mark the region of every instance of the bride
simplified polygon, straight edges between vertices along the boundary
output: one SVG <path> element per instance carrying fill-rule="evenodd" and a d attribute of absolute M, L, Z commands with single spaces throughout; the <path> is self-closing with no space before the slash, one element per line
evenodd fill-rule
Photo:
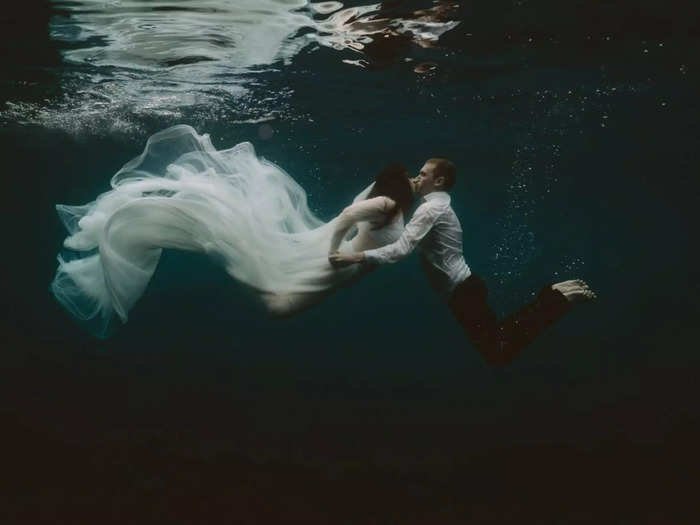
<path fill-rule="evenodd" d="M 219 261 L 232 277 L 254 289 L 272 316 L 290 316 L 318 302 L 334 290 L 353 281 L 369 269 L 360 267 L 332 268 L 327 255 L 336 251 L 361 251 L 391 243 L 400 237 L 414 195 L 405 168 L 390 164 L 341 214 L 326 224 L 313 215 L 308 206 L 305 191 L 279 167 L 256 155 L 252 145 L 246 141 L 226 150 L 216 150 L 207 135 L 199 135 L 190 126 L 177 125 L 150 136 L 143 153 L 123 166 L 111 179 L 112 189 L 98 196 L 95 201 L 82 206 L 57 205 L 58 214 L 69 232 L 51 289 L 63 306 L 79 320 L 90 321 L 97 336 L 106 336 L 115 317 L 126 323 L 129 311 L 144 292 L 156 268 L 163 248 L 169 248 L 203 253 Z"/>

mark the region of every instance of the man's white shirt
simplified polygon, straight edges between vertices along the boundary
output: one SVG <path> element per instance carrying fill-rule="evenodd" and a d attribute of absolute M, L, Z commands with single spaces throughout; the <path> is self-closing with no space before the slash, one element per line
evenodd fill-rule
<path fill-rule="evenodd" d="M 429 281 L 435 290 L 447 300 L 456 286 L 472 274 L 463 257 L 462 230 L 459 220 L 450 205 L 450 195 L 445 192 L 440 191 L 430 193 L 424 197 L 424 202 L 419 206 L 399 239 L 393 243 L 382 247 L 364 252 L 366 261 L 379 264 L 393 263 L 401 259 L 418 247 L 422 264 Z"/>

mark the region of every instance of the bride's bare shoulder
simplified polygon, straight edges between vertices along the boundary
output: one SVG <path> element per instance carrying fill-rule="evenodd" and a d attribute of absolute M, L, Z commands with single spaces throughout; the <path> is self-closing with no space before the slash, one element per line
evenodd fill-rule
<path fill-rule="evenodd" d="M 392 199 L 386 196 L 378 196 L 367 200 L 367 202 L 372 204 L 382 211 L 388 213 L 393 211 L 397 203 Z"/>

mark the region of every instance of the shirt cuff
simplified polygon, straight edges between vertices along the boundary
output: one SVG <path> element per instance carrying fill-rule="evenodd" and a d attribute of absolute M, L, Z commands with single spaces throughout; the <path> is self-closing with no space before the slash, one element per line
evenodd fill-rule
<path fill-rule="evenodd" d="M 381 262 L 381 261 L 377 254 L 377 250 L 367 250 L 365 251 L 364 252 L 365 262 L 369 263 L 378 264 Z"/>

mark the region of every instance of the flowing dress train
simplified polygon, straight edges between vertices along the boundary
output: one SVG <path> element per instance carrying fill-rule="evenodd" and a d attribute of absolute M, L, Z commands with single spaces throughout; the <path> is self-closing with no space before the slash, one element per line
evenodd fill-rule
<path fill-rule="evenodd" d="M 278 166 L 256 155 L 252 144 L 244 142 L 229 149 L 216 150 L 208 135 L 199 135 L 189 126 L 177 125 L 150 136 L 143 153 L 123 166 L 111 179 L 112 189 L 98 196 L 96 200 L 83 206 L 57 205 L 59 216 L 69 232 L 51 288 L 59 302 L 79 320 L 90 321 L 93 332 L 100 336 L 106 335 L 113 320 L 127 321 L 129 311 L 143 294 L 156 268 L 163 248 L 203 253 L 217 260 L 232 277 L 256 290 L 272 313 L 290 315 L 319 300 L 331 290 L 349 281 L 361 271 L 357 266 L 337 269 L 328 264 L 327 254 L 334 231 L 343 226 L 341 216 L 325 224 L 310 211 L 305 190 Z M 371 214 L 364 213 L 357 228 L 377 246 L 393 242 L 403 231 L 403 217 L 382 228 L 372 229 Z M 305 296 L 305 301 L 281 301 L 268 299 Z M 355 198 L 355 202 L 364 200 L 372 185 Z M 341 250 L 349 249 L 349 241 L 343 241 Z"/>

